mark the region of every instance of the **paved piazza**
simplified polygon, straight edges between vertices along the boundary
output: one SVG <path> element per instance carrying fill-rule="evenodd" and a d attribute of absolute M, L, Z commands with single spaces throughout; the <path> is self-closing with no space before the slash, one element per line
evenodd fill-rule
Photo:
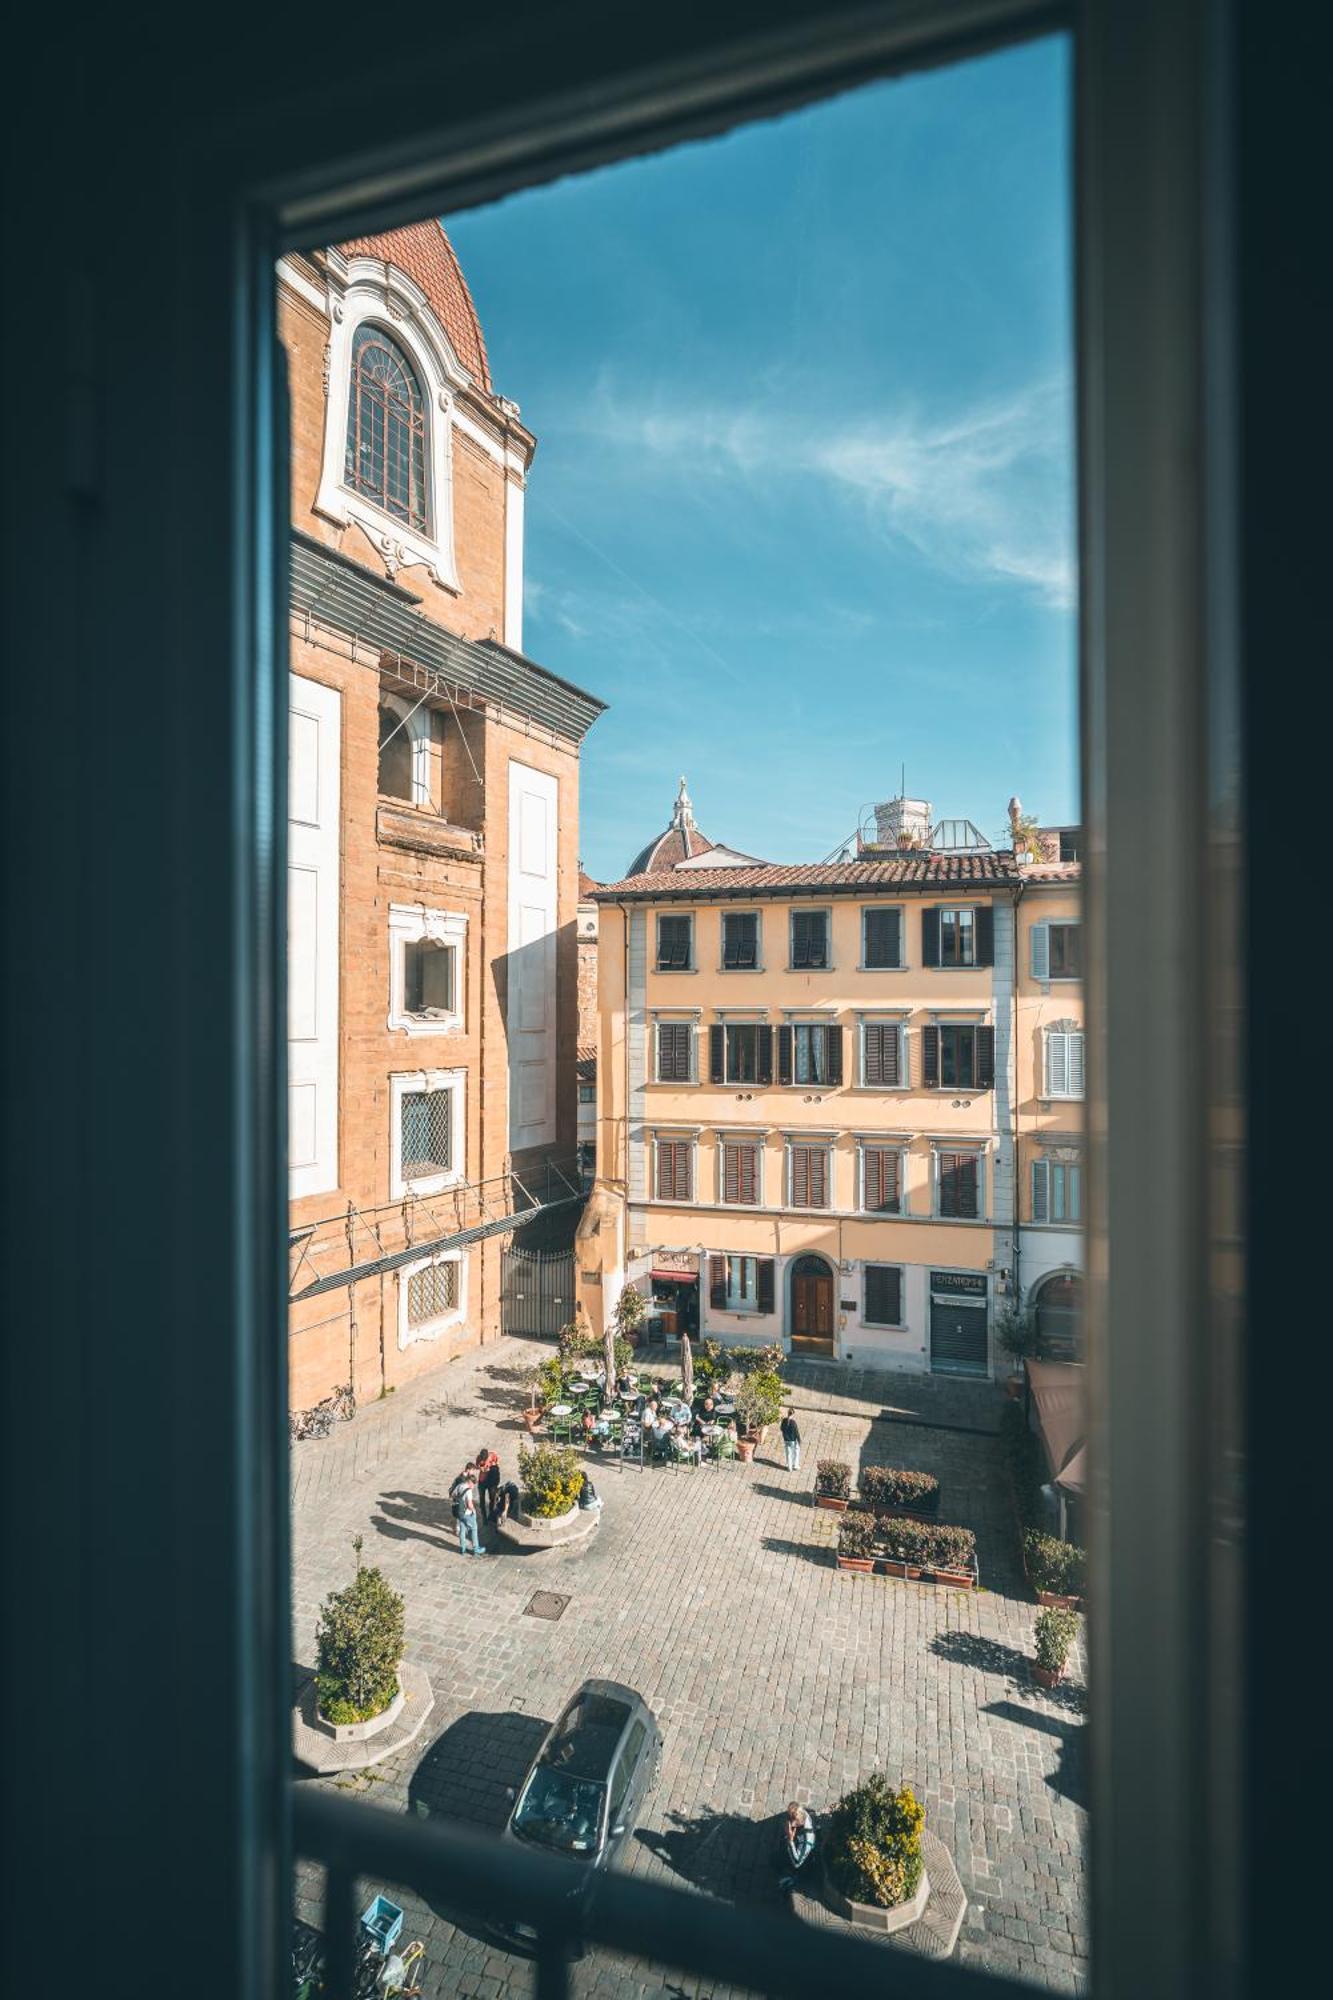
<path fill-rule="evenodd" d="M 991 1386 L 794 1364 L 790 1383 L 804 1438 L 802 1473 L 787 1475 L 775 1433 L 752 1465 L 643 1470 L 589 1464 L 606 1506 L 597 1536 L 578 1549 L 475 1559 L 459 1556 L 446 1487 L 483 1440 L 499 1450 L 504 1478 L 516 1474 L 521 1389 L 547 1348 L 507 1339 L 364 1411 L 329 1439 L 293 1446 L 295 1664 L 310 1666 L 320 1601 L 352 1573 L 354 1534 L 407 1600 L 408 1654 L 429 1672 L 437 1703 L 424 1735 L 397 1759 L 339 1786 L 382 1808 L 443 1813 L 487 1833 L 502 1824 L 513 1785 L 565 1697 L 589 1675 L 632 1683 L 658 1713 L 666 1740 L 662 1780 L 632 1847 L 631 1871 L 746 1904 L 771 1902 L 771 1819 L 792 1796 L 822 1808 L 874 1767 L 913 1785 L 956 1861 L 970 1905 L 957 1951 L 964 1961 L 1070 1993 L 1087 1984 L 1081 1681 L 1046 1695 L 1027 1676 L 1035 1609 L 1024 1591 L 995 1429 L 1001 1404 Z M 837 1572 L 832 1555 L 836 1517 L 810 1505 L 816 1458 L 919 1466 L 942 1479 L 941 1518 L 977 1530 L 983 1589 L 975 1593 Z M 425 1995 L 529 1993 L 531 1967 L 404 1891 L 405 1937 L 425 1940 Z M 574 1970 L 575 1991 L 590 1995 L 718 1994 L 724 1990 L 657 1967 L 595 1952 Z M 558 1623 L 522 1614 L 539 1587 L 570 1595 Z M 319 1878 L 301 1869 L 298 1914 L 319 1923 Z"/>

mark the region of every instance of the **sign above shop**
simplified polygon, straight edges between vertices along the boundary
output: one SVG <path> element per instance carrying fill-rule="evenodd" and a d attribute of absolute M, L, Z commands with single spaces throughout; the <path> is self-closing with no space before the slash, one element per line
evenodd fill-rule
<path fill-rule="evenodd" d="M 986 1297 L 988 1279 L 982 1274 L 964 1274 L 936 1271 L 930 1271 L 930 1290 L 935 1293 L 959 1296 Z"/>
<path fill-rule="evenodd" d="M 653 1254 L 654 1272 L 676 1272 L 697 1276 L 698 1268 L 698 1255 L 687 1251 L 659 1250 Z"/>

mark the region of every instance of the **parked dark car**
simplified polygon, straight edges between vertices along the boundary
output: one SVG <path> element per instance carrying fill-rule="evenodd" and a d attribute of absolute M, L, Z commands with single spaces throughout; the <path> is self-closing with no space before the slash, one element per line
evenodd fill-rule
<path fill-rule="evenodd" d="M 661 1775 L 662 1735 L 655 1717 L 640 1696 L 626 1686 L 607 1680 L 589 1680 L 578 1689 L 550 1729 L 519 1790 L 503 1836 L 583 1864 L 586 1871 L 571 1893 L 584 1901 L 593 1891 L 597 1872 L 613 1862 L 635 1830 L 647 1797 Z M 531 1926 L 514 1924 L 508 1933 L 521 1942 L 532 1942 L 536 1935 Z"/>

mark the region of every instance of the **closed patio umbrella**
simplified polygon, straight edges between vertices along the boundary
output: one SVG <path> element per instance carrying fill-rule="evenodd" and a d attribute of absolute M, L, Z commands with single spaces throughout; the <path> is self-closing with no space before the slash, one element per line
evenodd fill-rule
<path fill-rule="evenodd" d="M 688 1334 L 682 1333 L 680 1342 L 683 1401 L 692 1405 L 694 1389 L 692 1348 Z"/>
<path fill-rule="evenodd" d="M 615 1329 L 613 1321 L 608 1315 L 604 1332 L 604 1361 L 606 1374 L 605 1387 L 606 1398 L 610 1399 L 615 1393 L 616 1370 L 615 1363 Z"/>

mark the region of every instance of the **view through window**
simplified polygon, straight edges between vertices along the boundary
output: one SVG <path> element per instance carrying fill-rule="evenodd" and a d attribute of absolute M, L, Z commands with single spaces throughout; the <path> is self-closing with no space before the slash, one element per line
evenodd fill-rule
<path fill-rule="evenodd" d="M 1068 45 L 1051 38 L 439 219 L 284 257 L 277 277 L 292 408 L 289 1006 L 295 1752 L 302 1781 L 578 1862 L 586 1895 L 609 1868 L 673 1883 L 760 1917 L 772 1908 L 1064 1992 L 1085 1986 L 1082 1285 L 1084 1051 L 1076 682 Z M 365 1991 L 529 1991 L 531 1933 L 483 1924 L 450 1899 L 365 1880 Z M 295 1991 L 319 1991 L 321 1880 L 303 1866 L 296 1887 Z M 577 1967 L 576 1990 L 641 1992 L 643 1966 L 595 1950 Z"/>

